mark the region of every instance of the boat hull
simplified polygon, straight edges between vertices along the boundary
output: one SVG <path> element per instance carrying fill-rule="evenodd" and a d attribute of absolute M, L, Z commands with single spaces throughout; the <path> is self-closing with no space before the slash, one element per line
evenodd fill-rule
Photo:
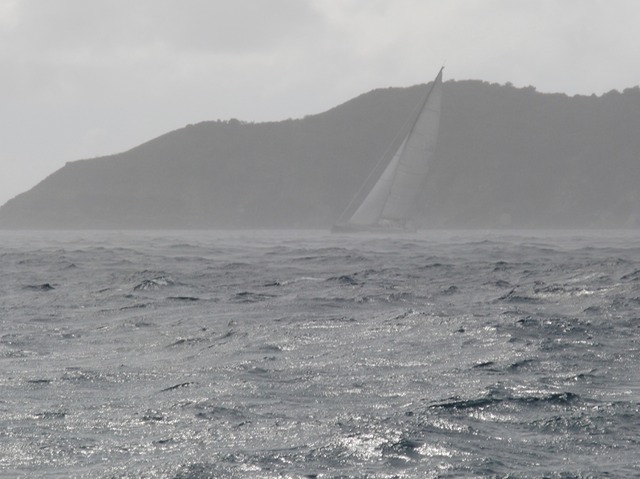
<path fill-rule="evenodd" d="M 417 228 L 406 226 L 378 226 L 380 225 L 371 226 L 343 224 L 334 224 L 331 229 L 331 233 L 348 234 L 368 233 L 371 234 L 408 234 L 417 232 Z"/>

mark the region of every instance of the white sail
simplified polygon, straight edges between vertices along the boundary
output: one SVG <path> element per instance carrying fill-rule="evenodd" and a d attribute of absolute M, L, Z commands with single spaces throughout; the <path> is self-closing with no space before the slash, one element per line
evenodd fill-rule
<path fill-rule="evenodd" d="M 358 208 L 353 214 L 349 220 L 349 224 L 364 225 L 371 225 L 377 223 L 386 207 L 387 202 L 393 185 L 397 167 L 406 141 L 405 140 L 380 177 Z"/>
<path fill-rule="evenodd" d="M 403 226 L 407 221 L 417 196 L 425 182 L 429 163 L 434 154 L 439 125 L 442 96 L 442 69 L 441 69 L 428 92 L 411 124 L 405 130 L 405 136 L 375 183 L 357 206 L 349 206 L 343 215 L 348 217 L 334 226 L 335 229 L 347 229 L 351 226 L 360 229 L 381 227 L 386 224 Z"/>

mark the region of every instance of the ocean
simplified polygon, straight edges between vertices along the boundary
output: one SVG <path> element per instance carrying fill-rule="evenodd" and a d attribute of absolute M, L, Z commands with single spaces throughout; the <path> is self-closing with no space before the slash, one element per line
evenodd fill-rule
<path fill-rule="evenodd" d="M 4 232 L 0 233 L 0 478 L 471 478 L 640 478 L 640 238 L 637 231 L 588 232 L 424 232 L 403 236 L 332 235 L 321 231 L 153 232 Z"/>

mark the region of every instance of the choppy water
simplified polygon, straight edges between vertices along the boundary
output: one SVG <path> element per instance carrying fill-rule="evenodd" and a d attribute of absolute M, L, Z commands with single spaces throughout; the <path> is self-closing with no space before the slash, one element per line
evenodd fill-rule
<path fill-rule="evenodd" d="M 0 234 L 0 477 L 176 478 L 389 477 L 639 477 L 640 468 L 640 237 L 635 233 L 426 233 L 405 237 L 348 237 L 321 233 L 4 233 Z"/>

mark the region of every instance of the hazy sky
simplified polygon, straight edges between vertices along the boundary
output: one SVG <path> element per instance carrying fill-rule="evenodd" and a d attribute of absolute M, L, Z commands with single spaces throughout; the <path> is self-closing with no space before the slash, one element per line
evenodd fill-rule
<path fill-rule="evenodd" d="M 69 161 L 120 152 L 185 124 L 232 117 L 250 121 L 278 120 L 318 113 L 377 87 L 406 86 L 430 81 L 445 62 L 445 79 L 475 79 L 535 87 L 540 91 L 572 94 L 599 94 L 640 84 L 640 0 L 54 0 L 0 0 L 0 204 L 28 189 Z"/>

